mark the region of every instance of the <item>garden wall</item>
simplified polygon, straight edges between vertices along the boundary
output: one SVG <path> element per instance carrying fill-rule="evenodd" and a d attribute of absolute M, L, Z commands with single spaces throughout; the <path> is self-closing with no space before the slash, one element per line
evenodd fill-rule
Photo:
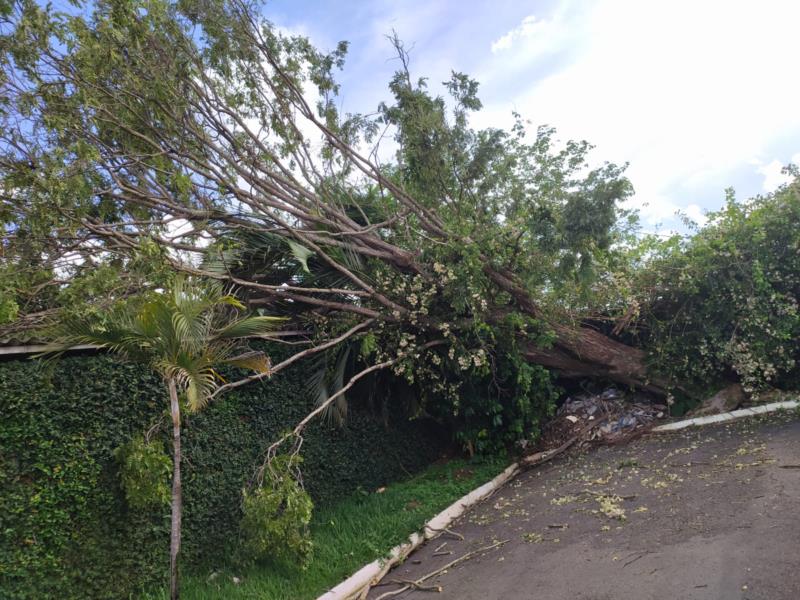
<path fill-rule="evenodd" d="M 73 355 L 48 364 L 30 360 L 0 361 L 0 595 L 4 599 L 31 598 L 128 598 L 145 587 L 165 582 L 168 563 L 169 508 L 145 513 L 127 508 L 112 451 L 158 421 L 166 406 L 162 381 L 138 366 L 120 363 L 109 355 Z M 310 405 L 302 389 L 304 374 L 301 367 L 265 382 L 243 387 L 215 402 L 201 413 L 189 417 L 184 432 L 184 564 L 213 565 L 236 546 L 241 492 L 269 442 L 304 416 Z M 429 424 L 393 416 L 388 428 L 364 411 L 352 410 L 346 427 L 337 429 L 319 421 L 309 428 L 303 448 L 305 484 L 317 504 L 328 503 L 362 488 L 368 491 L 423 467 L 439 454 L 444 437 Z"/>

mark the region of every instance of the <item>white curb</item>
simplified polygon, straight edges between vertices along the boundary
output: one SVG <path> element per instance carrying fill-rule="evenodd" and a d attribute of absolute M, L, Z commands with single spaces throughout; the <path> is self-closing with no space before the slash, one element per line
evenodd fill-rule
<path fill-rule="evenodd" d="M 520 467 L 518 463 L 513 463 L 493 479 L 467 494 L 427 522 L 421 533 L 415 533 L 410 536 L 408 541 L 392 549 L 387 557 L 373 561 L 321 596 L 316 600 L 349 600 L 362 593 L 367 586 L 377 582 L 375 578 L 381 578 L 384 574 L 388 563 L 395 564 L 409 554 L 426 540 L 438 535 L 469 508 L 478 503 L 519 473 Z"/>
<path fill-rule="evenodd" d="M 727 422 L 744 417 L 751 416 L 773 412 L 784 409 L 795 409 L 800 407 L 800 401 L 784 401 L 719 414 L 696 418 L 670 423 L 653 428 L 651 431 L 655 433 L 681 430 L 693 426 L 698 426 L 715 423 Z"/>

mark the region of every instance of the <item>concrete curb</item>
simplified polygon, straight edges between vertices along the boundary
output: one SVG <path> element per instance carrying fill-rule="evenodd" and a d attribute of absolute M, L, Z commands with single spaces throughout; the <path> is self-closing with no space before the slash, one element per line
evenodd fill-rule
<path fill-rule="evenodd" d="M 363 592 L 367 586 L 377 583 L 378 579 L 382 578 L 388 567 L 401 561 L 425 541 L 439 534 L 468 509 L 484 499 L 519 473 L 521 469 L 519 463 L 513 463 L 493 479 L 470 492 L 428 521 L 423 527 L 422 532 L 417 532 L 411 535 L 408 541 L 392 549 L 386 558 L 378 559 L 366 565 L 347 579 L 316 599 L 318 600 L 351 600 Z"/>
<path fill-rule="evenodd" d="M 769 413 L 784 409 L 795 409 L 800 407 L 800 401 L 783 401 L 760 406 L 742 409 L 730 412 L 684 420 L 655 427 L 650 431 L 657 433 L 675 431 L 694 426 L 699 426 L 716 423 L 720 423 L 732 421 L 740 418 Z"/>

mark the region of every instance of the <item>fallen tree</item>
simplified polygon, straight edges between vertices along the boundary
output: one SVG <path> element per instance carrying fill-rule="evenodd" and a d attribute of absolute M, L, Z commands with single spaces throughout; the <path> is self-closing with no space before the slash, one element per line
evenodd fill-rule
<path fill-rule="evenodd" d="M 468 114 L 480 109 L 476 83 L 460 72 L 444 83 L 449 99 L 434 95 L 423 80 L 413 81 L 405 47 L 392 39 L 400 66 L 389 86 L 393 99 L 371 116 L 338 113 L 334 71 L 343 64 L 347 44 L 323 54 L 303 38 L 284 36 L 242 1 L 92 1 L 67 14 L 23 0 L 4 7 L 0 42 L 3 94 L 0 160 L 5 231 L 3 268 L 9 273 L 35 264 L 39 279 L 35 288 L 19 282 L 2 289 L 7 306 L 16 306 L 10 326 L 51 307 L 31 304 L 31 299 L 52 288 L 56 305 L 71 290 L 83 312 L 87 298 L 98 303 L 130 299 L 159 286 L 174 270 L 233 284 L 253 309 L 291 317 L 279 339 L 300 345 L 297 355 L 272 368 L 272 374 L 296 360 L 334 349 L 337 359 L 318 376 L 320 407 L 343 409 L 344 372 L 359 363 L 351 381 L 385 367 L 443 401 L 452 415 L 478 410 L 522 438 L 552 401 L 550 368 L 563 377 L 600 378 L 666 395 L 667 383 L 649 376 L 644 353 L 587 324 L 592 319 L 614 317 L 627 311 L 625 287 L 616 275 L 624 258 L 619 245 L 631 223 L 618 204 L 632 192 L 620 166 L 587 167 L 588 143 L 558 143 L 553 130 L 540 127 L 532 137 L 520 116 L 511 131 L 471 129 Z M 470 377 L 492 402 L 479 408 L 464 406 L 463 384 Z M 393 138 L 396 156 L 387 162 L 381 141 Z"/>

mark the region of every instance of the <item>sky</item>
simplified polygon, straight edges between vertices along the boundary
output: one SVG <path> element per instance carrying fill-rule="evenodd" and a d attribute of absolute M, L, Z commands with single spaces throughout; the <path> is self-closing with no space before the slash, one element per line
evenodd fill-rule
<path fill-rule="evenodd" d="M 740 198 L 771 191 L 786 180 L 779 171 L 788 162 L 800 163 L 800 47 L 797 43 L 800 3 L 795 0 L 528 0 L 493 0 L 275 0 L 265 5 L 264 14 L 279 27 L 308 36 L 320 49 L 332 49 L 340 39 L 351 43 L 342 77 L 341 107 L 348 112 L 370 112 L 388 96 L 387 84 L 397 64 L 386 36 L 394 30 L 410 49 L 412 75 L 428 77 L 433 90 L 455 69 L 478 79 L 484 110 L 472 118 L 475 127 L 508 127 L 516 110 L 535 127 L 544 124 L 556 127 L 559 139 L 586 139 L 596 147 L 591 157 L 597 162 L 629 163 L 628 175 L 637 191 L 629 204 L 639 209 L 645 229 L 663 231 L 681 228 L 678 210 L 702 225 L 705 213 L 723 206 L 726 188 L 733 187 Z"/>

